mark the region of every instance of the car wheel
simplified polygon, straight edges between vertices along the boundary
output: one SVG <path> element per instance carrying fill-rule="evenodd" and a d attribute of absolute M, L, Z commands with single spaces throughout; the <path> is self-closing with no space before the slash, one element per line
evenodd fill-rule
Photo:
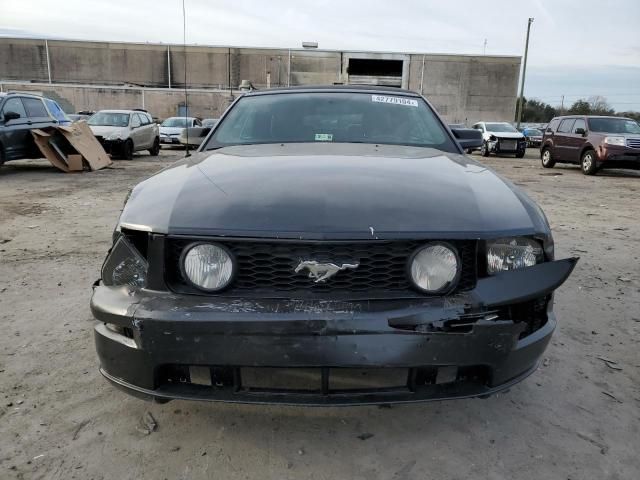
<path fill-rule="evenodd" d="M 123 145 L 122 150 L 122 158 L 128 160 L 132 160 L 133 158 L 134 146 L 132 140 L 128 139 Z"/>
<path fill-rule="evenodd" d="M 597 172 L 597 165 L 596 154 L 594 150 L 588 150 L 583 153 L 581 160 L 581 166 L 583 174 L 588 175 L 595 175 Z"/>
<path fill-rule="evenodd" d="M 466 152 L 468 154 L 472 154 L 474 150 L 472 149 L 467 149 Z"/>
<path fill-rule="evenodd" d="M 160 150 L 160 142 L 158 137 L 156 137 L 154 141 L 153 145 L 151 149 L 149 149 L 149 152 L 151 156 L 156 156 L 159 154 Z"/>
<path fill-rule="evenodd" d="M 522 151 L 518 151 L 515 155 L 516 158 L 523 158 L 525 156 L 526 150 L 520 150 Z"/>
<path fill-rule="evenodd" d="M 542 151 L 541 159 L 543 168 L 552 168 L 554 167 L 556 162 L 555 161 L 552 157 L 551 150 L 547 147 L 545 147 Z"/>
<path fill-rule="evenodd" d="M 490 153 L 488 144 L 486 141 L 482 144 L 480 152 L 483 157 L 488 157 Z"/>

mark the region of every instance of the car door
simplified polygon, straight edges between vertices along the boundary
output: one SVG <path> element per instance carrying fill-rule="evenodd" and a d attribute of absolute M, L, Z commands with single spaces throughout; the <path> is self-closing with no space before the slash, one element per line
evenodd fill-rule
<path fill-rule="evenodd" d="M 571 138 L 573 125 L 575 122 L 575 118 L 565 118 L 560 123 L 554 135 L 554 142 L 553 155 L 556 160 L 571 161 Z"/>
<path fill-rule="evenodd" d="M 587 140 L 586 133 L 586 121 L 582 118 L 577 118 L 572 127 L 571 133 L 568 137 L 567 141 L 569 145 L 567 149 L 567 160 L 573 162 L 578 163 L 580 160 L 581 152 Z"/>
<path fill-rule="evenodd" d="M 130 138 L 133 142 L 134 146 L 134 151 L 141 150 L 145 148 L 144 141 L 145 143 L 144 134 L 140 118 L 137 113 L 132 113 L 130 116 Z"/>
<path fill-rule="evenodd" d="M 23 158 L 29 154 L 30 146 L 34 143 L 30 138 L 30 132 L 31 124 L 28 119 L 26 111 L 20 97 L 13 96 L 5 101 L 0 112 L 0 143 L 2 147 L 4 156 L 4 160 L 10 160 Z M 19 118 L 6 118 L 8 113 L 12 116 L 11 114 L 18 114 Z"/>
<path fill-rule="evenodd" d="M 151 124 L 146 114 L 142 113 L 136 114 L 139 116 L 141 125 L 140 127 L 141 135 L 141 144 L 140 149 L 144 149 L 151 148 L 153 144 L 153 129 Z"/>

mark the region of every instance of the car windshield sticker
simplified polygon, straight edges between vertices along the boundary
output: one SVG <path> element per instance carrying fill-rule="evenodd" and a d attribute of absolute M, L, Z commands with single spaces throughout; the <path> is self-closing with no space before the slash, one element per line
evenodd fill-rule
<path fill-rule="evenodd" d="M 315 136 L 315 141 L 327 141 L 331 142 L 333 140 L 333 136 L 332 134 L 320 133 L 316 133 Z"/>
<path fill-rule="evenodd" d="M 401 97 L 396 97 L 381 95 L 372 95 L 372 102 L 388 103 L 400 105 L 418 107 L 418 101 L 414 99 L 405 98 Z"/>

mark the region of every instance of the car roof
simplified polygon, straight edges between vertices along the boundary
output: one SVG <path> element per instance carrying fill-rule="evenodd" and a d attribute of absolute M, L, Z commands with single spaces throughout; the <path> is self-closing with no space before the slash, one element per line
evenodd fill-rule
<path fill-rule="evenodd" d="M 10 91 L 12 92 L 0 92 L 0 98 L 15 96 L 29 97 L 36 98 L 43 100 L 47 98 L 47 97 L 33 93 L 26 92 Z"/>
<path fill-rule="evenodd" d="M 95 113 L 103 113 L 101 112 L 110 113 L 125 113 L 129 114 L 134 113 L 146 113 L 132 110 L 114 109 L 106 109 L 104 110 L 100 110 Z"/>
<path fill-rule="evenodd" d="M 562 116 L 554 117 L 554 119 L 558 119 L 560 120 L 570 118 L 585 118 L 589 119 L 594 118 L 605 118 L 618 119 L 633 120 L 632 118 L 612 115 L 593 115 L 579 114 L 575 114 L 573 115 L 566 115 Z"/>
<path fill-rule="evenodd" d="M 392 93 L 396 95 L 416 97 L 421 97 L 418 93 L 408 90 L 394 87 L 374 86 L 344 85 L 320 85 L 318 86 L 299 86 L 281 87 L 262 90 L 255 90 L 245 93 L 244 96 L 255 96 L 285 93 L 319 93 L 336 92 L 359 93 L 374 93 L 387 94 Z"/>

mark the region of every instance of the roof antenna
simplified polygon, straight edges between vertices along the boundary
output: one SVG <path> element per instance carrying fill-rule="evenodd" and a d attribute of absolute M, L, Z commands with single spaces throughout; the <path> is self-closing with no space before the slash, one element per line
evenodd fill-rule
<path fill-rule="evenodd" d="M 188 99 L 187 76 L 187 62 L 186 39 L 186 21 L 185 0 L 182 0 L 183 28 L 183 43 L 184 65 L 184 85 L 185 107 L 184 119 L 186 138 L 186 153 L 185 157 L 190 157 L 189 148 L 188 115 Z"/>

